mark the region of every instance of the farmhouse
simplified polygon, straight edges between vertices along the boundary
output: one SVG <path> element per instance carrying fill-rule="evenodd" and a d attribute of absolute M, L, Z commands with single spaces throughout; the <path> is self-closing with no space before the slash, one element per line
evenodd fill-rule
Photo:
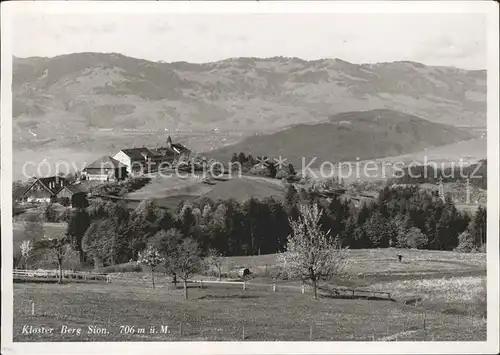
<path fill-rule="evenodd" d="M 85 167 L 82 172 L 82 176 L 85 180 L 94 181 L 114 181 L 121 180 L 125 178 L 127 174 L 127 166 L 115 159 L 109 156 L 103 156 Z"/>
<path fill-rule="evenodd" d="M 54 176 L 50 177 L 40 178 L 36 179 L 19 198 L 20 202 L 50 202 L 64 186 L 69 185 L 66 179 L 58 176 Z"/>
<path fill-rule="evenodd" d="M 145 147 L 133 148 L 123 149 L 112 157 L 125 166 L 128 173 L 132 175 L 136 175 L 146 173 L 155 170 L 153 165 L 156 165 L 155 159 L 154 159 L 157 155 Z"/>
<path fill-rule="evenodd" d="M 68 199 L 68 201 L 72 207 L 86 207 L 86 199 L 88 192 L 86 188 L 81 183 L 76 183 L 76 184 L 64 186 L 57 194 L 56 196 L 59 200 L 64 199 Z"/>

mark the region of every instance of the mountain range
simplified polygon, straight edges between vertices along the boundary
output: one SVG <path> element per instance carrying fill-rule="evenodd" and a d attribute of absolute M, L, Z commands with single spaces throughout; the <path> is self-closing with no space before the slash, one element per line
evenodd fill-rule
<path fill-rule="evenodd" d="M 233 153 L 243 152 L 255 156 L 263 156 L 284 157 L 296 166 L 306 165 L 316 159 L 310 166 L 315 167 L 326 161 L 334 163 L 345 161 L 351 161 L 385 157 L 396 156 L 426 149 L 430 147 L 449 144 L 459 141 L 471 139 L 479 135 L 475 132 L 467 129 L 431 122 L 416 116 L 386 109 L 347 112 L 334 115 L 329 117 L 328 121 L 314 124 L 300 124 L 272 134 L 260 134 L 251 136 L 236 144 L 211 151 L 210 156 L 222 162 L 228 162 Z M 305 164 L 301 163 L 304 157 Z"/>
<path fill-rule="evenodd" d="M 77 53 L 48 58 L 36 57 L 14 58 L 13 85 L 13 132 L 14 144 L 22 139 L 34 141 L 58 137 L 64 139 L 107 128 L 122 130 L 181 130 L 254 131 L 269 133 L 300 124 L 328 122 L 330 116 L 343 112 L 364 111 L 386 109 L 417 116 L 431 122 L 459 126 L 486 126 L 486 71 L 430 66 L 408 61 L 371 64 L 354 64 L 338 59 L 305 60 L 285 57 L 262 58 L 236 58 L 201 64 L 182 62 L 168 63 L 132 58 L 116 53 Z"/>

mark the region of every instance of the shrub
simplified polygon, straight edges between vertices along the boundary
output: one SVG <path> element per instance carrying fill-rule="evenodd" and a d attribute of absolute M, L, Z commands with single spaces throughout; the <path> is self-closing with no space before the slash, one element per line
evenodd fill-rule
<path fill-rule="evenodd" d="M 455 249 L 455 251 L 460 252 L 469 253 L 475 251 L 474 238 L 469 232 L 470 231 L 466 230 L 460 234 L 458 238 L 458 245 Z"/>
<path fill-rule="evenodd" d="M 71 208 L 66 208 L 58 215 L 57 219 L 61 222 L 67 222 L 70 220 L 71 216 Z"/>
<path fill-rule="evenodd" d="M 398 246 L 404 248 L 410 248 L 421 249 L 426 247 L 428 243 L 428 237 L 422 233 L 420 229 L 415 227 L 413 227 L 406 230 L 400 231 L 397 236 Z"/>
<path fill-rule="evenodd" d="M 53 222 L 57 222 L 58 217 L 57 212 L 54 207 L 52 203 L 47 203 L 43 205 L 42 209 L 42 213 L 45 221 L 53 223 Z"/>
<path fill-rule="evenodd" d="M 71 204 L 70 198 L 68 197 L 61 197 L 57 199 L 57 202 L 63 206 L 67 207 L 68 206 Z"/>
<path fill-rule="evenodd" d="M 142 272 L 143 270 L 140 264 L 136 262 L 130 262 L 128 263 L 115 265 L 107 266 L 99 268 L 96 269 L 97 272 L 108 273 L 117 273 L 138 272 Z"/>

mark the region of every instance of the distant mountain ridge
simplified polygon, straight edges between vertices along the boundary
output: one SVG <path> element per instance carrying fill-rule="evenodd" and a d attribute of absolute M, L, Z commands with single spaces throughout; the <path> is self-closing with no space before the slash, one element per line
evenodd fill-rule
<path fill-rule="evenodd" d="M 102 128 L 135 129 L 190 129 L 195 130 L 220 129 L 273 131 L 295 124 L 325 121 L 332 114 L 385 108 L 415 115 L 433 122 L 455 125 L 486 126 L 486 70 L 470 71 L 456 68 L 428 66 L 412 62 L 400 62 L 357 65 L 338 59 L 327 59 L 308 61 L 296 58 L 236 58 L 201 64 L 182 62 L 168 63 L 132 58 L 117 53 L 77 53 L 48 58 L 14 58 L 13 91 L 13 141 L 20 139 L 29 140 L 34 132 L 38 139 L 72 136 L 89 130 Z"/>
<path fill-rule="evenodd" d="M 237 144 L 212 151 L 210 156 L 224 163 L 229 162 L 233 153 L 243 152 L 255 156 L 285 157 L 290 162 L 297 166 L 302 166 L 302 159 L 305 159 L 306 165 L 316 157 L 315 163 L 310 167 L 317 167 L 322 163 L 326 161 L 334 163 L 394 156 L 419 151 L 434 146 L 439 146 L 473 138 L 476 134 L 467 130 L 447 125 L 431 122 L 413 115 L 385 109 L 376 109 L 367 111 L 349 112 L 332 115 L 327 122 L 312 124 L 300 124 L 273 134 L 251 136 Z"/>

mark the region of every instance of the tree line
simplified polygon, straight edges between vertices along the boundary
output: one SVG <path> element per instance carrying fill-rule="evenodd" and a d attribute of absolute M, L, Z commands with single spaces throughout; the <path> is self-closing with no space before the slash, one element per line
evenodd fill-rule
<path fill-rule="evenodd" d="M 426 166 L 422 165 L 409 167 L 403 169 L 403 174 L 399 177 L 393 177 L 390 182 L 402 184 L 413 184 L 426 183 L 437 184 L 440 179 L 441 179 L 443 183 L 454 182 L 465 182 L 468 177 L 469 179 L 469 183 L 473 186 L 483 189 L 487 189 L 487 159 L 483 159 L 475 163 L 468 166 L 461 167 L 457 166 L 451 166 L 442 168 L 434 167 L 430 164 Z"/>
<path fill-rule="evenodd" d="M 117 202 L 98 199 L 92 199 L 87 207 L 73 208 L 69 214 L 66 235 L 67 241 L 78 254 L 80 262 L 96 267 L 113 265 L 136 261 L 150 247 L 160 251 L 162 255 L 174 255 L 184 248 L 191 247 L 198 251 L 201 258 L 207 256 L 210 251 L 226 256 L 253 255 L 283 252 L 293 232 L 293 225 L 300 217 L 301 206 L 317 205 L 321 210 L 320 228 L 327 235 L 337 238 L 342 247 L 355 248 L 380 248 L 393 247 L 441 250 L 458 250 L 466 252 L 484 250 L 486 245 L 486 208 L 479 207 L 473 215 L 457 210 L 450 198 L 443 202 L 436 193 L 414 187 L 383 188 L 377 199 L 358 202 L 357 207 L 347 195 L 326 197 L 312 189 L 298 189 L 289 183 L 283 201 L 270 197 L 261 200 L 254 198 L 241 202 L 232 199 L 215 201 L 208 198 L 201 198 L 192 202 L 181 202 L 174 212 L 160 207 L 153 201 L 143 201 L 132 211 L 123 200 Z M 28 220 L 25 228 L 26 238 L 35 240 L 38 230 L 36 220 Z"/>

